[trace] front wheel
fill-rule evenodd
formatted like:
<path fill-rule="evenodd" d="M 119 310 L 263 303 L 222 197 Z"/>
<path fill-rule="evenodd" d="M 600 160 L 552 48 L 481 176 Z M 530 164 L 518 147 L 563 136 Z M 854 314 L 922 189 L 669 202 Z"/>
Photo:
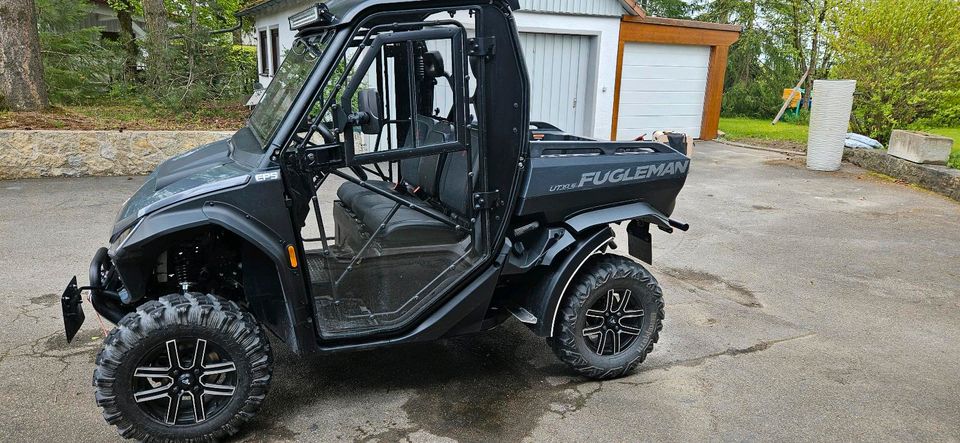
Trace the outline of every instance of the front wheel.
<path fill-rule="evenodd" d="M 549 341 L 556 355 L 580 374 L 595 379 L 609 379 L 626 375 L 643 361 L 658 340 L 664 314 L 664 307 L 661 288 L 654 277 L 642 266 L 625 257 L 613 255 L 593 256 L 574 278 L 563 297 L 553 337 Z"/>
<path fill-rule="evenodd" d="M 115 426 L 122 437 L 146 441 L 211 441 L 235 433 L 240 425 L 256 414 L 268 389 L 272 373 L 272 356 L 269 342 L 255 319 L 232 302 L 213 295 L 191 294 L 173 294 L 146 303 L 123 318 L 106 339 L 97 357 L 93 381 L 97 401 L 107 422 Z"/>

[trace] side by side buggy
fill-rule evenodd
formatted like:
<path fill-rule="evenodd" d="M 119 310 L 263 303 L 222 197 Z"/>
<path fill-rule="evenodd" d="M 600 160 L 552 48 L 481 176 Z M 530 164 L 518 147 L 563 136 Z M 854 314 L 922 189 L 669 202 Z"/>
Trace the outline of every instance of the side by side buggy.
<path fill-rule="evenodd" d="M 326 353 L 432 340 L 490 330 L 513 316 L 547 341 L 559 358 L 583 376 L 602 379 L 627 375 L 652 350 L 662 326 L 664 306 L 658 281 L 638 262 L 651 262 L 651 225 L 668 232 L 688 226 L 669 218 L 690 166 L 685 143 L 607 142 L 576 136 L 529 118 L 530 86 L 512 13 L 519 8 L 516 0 L 327 0 L 289 18 L 298 38 L 245 126 L 229 138 L 164 161 L 120 210 L 108 244 L 95 253 L 87 286 L 79 286 L 75 276 L 62 297 L 66 335 L 70 341 L 84 322 L 80 293 L 87 290 L 96 313 L 116 324 L 97 356 L 94 377 L 96 400 L 105 418 L 125 437 L 146 440 L 211 440 L 233 433 L 257 412 L 272 380 L 272 356 L 266 330 L 297 354 Z M 615 223 L 626 223 L 628 256 L 611 254 Z"/>

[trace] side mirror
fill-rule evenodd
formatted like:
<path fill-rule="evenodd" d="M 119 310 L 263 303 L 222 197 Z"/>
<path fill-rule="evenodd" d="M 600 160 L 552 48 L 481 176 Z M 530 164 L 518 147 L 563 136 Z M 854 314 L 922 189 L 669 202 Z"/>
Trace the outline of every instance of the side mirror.
<path fill-rule="evenodd" d="M 365 134 L 372 135 L 377 135 L 381 132 L 382 124 L 382 115 L 381 111 L 383 106 L 381 95 L 376 89 L 368 88 L 358 92 L 358 109 L 356 122 L 361 127 L 361 131 Z"/>
<path fill-rule="evenodd" d="M 254 91 L 258 91 L 266 89 L 265 88 L 262 83 L 258 81 L 253 86 Z"/>

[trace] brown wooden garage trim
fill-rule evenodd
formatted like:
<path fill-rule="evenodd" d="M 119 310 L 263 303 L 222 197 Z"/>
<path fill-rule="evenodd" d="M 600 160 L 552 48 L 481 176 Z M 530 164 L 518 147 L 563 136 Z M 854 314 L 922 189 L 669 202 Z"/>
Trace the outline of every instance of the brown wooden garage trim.
<path fill-rule="evenodd" d="M 708 72 L 700 139 L 705 140 L 713 139 L 717 137 L 725 74 L 728 58 L 729 46 L 738 40 L 741 30 L 740 26 L 684 20 L 667 19 L 655 17 L 629 16 L 623 16 L 621 24 L 617 65 L 611 141 L 616 139 L 618 125 L 624 49 L 626 43 L 649 43 L 711 46 L 710 62 Z"/>

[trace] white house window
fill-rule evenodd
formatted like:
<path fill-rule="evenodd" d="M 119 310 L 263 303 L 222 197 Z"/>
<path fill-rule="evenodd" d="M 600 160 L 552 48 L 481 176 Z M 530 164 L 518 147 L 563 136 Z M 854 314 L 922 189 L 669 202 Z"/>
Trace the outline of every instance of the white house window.
<path fill-rule="evenodd" d="M 258 33 L 258 41 L 259 62 L 260 68 L 259 70 L 260 74 L 266 76 L 270 74 L 268 49 L 267 38 L 267 30 L 260 30 Z"/>
<path fill-rule="evenodd" d="M 271 28 L 269 29 L 262 29 L 258 31 L 258 37 L 257 41 L 258 47 L 259 71 L 262 76 L 271 76 L 275 75 L 280 63 L 280 58 L 279 28 Z"/>
<path fill-rule="evenodd" d="M 280 63 L 279 56 L 279 28 L 271 28 L 270 31 L 270 38 L 271 60 L 271 75 L 275 75 L 278 69 Z"/>

